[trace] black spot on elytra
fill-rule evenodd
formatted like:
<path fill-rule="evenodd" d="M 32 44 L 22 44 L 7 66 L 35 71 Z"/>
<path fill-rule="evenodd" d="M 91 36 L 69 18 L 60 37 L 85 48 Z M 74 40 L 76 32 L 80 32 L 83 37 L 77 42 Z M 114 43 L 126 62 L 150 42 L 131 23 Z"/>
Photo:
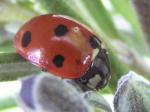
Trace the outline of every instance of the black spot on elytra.
<path fill-rule="evenodd" d="M 21 43 L 23 48 L 26 48 L 29 44 L 31 41 L 31 32 L 30 31 L 26 31 L 23 35 L 22 39 L 22 43 Z"/>
<path fill-rule="evenodd" d="M 93 49 L 94 48 L 95 49 L 99 47 L 101 42 L 100 41 L 97 37 L 93 36 L 92 36 L 90 40 L 90 43 Z"/>
<path fill-rule="evenodd" d="M 54 31 L 56 36 L 61 37 L 59 36 L 64 36 L 68 31 L 67 27 L 65 25 L 61 24 L 57 26 Z"/>
<path fill-rule="evenodd" d="M 53 60 L 54 65 L 59 68 L 63 66 L 63 63 L 65 59 L 64 58 L 62 55 L 56 55 Z"/>

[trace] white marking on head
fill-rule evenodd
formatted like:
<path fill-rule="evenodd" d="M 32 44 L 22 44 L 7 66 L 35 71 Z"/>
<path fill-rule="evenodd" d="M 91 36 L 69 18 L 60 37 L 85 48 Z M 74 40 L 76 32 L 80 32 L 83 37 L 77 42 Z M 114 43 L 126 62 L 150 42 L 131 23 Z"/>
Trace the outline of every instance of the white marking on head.
<path fill-rule="evenodd" d="M 92 60 L 94 60 L 98 54 L 99 53 L 99 49 L 97 48 L 95 49 L 93 49 Z"/>
<path fill-rule="evenodd" d="M 87 84 L 87 86 L 91 88 L 95 88 L 102 79 L 99 74 L 97 74 L 92 78 L 91 78 Z"/>

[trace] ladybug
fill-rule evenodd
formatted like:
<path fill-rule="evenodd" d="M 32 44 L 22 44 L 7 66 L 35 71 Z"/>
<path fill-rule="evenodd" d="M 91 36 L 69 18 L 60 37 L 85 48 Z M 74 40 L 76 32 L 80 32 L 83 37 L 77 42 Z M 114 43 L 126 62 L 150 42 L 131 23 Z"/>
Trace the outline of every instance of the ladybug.
<path fill-rule="evenodd" d="M 66 16 L 53 14 L 45 14 L 47 15 L 42 15 L 35 17 L 26 23 L 16 34 L 14 43 L 17 52 L 24 58 L 33 64 L 51 73 L 63 78 L 71 79 L 81 86 L 85 90 L 98 89 L 104 87 L 107 83 L 110 76 L 110 66 L 106 50 L 101 47 L 101 42 L 95 35 L 95 34 L 82 24 L 71 18 Z"/>

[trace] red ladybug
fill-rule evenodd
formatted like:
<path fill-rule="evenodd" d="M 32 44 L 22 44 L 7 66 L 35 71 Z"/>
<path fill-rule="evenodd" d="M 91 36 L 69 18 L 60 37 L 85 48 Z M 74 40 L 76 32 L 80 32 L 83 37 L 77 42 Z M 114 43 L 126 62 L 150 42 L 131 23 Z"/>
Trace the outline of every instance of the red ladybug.
<path fill-rule="evenodd" d="M 103 87 L 107 83 L 110 76 L 110 68 L 107 55 L 105 49 L 101 48 L 101 43 L 99 39 L 88 29 L 80 23 L 68 17 L 60 15 L 42 15 L 37 17 L 36 17 L 31 20 L 24 25 L 17 33 L 15 39 L 15 46 L 16 50 L 20 55 L 33 64 L 60 77 L 73 79 L 76 82 L 82 86 L 86 89 L 88 88 L 90 89 L 99 88 Z M 95 57 L 95 51 L 98 51 Z"/>

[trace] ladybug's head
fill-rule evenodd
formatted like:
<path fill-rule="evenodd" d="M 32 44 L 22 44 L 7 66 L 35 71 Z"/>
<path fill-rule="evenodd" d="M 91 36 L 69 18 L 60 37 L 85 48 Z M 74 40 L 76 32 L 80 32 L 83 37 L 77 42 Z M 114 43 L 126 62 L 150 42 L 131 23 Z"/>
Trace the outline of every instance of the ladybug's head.
<path fill-rule="evenodd" d="M 104 49 L 100 49 L 97 55 L 93 61 L 91 65 L 83 77 L 75 79 L 74 81 L 78 83 L 81 88 L 85 91 L 90 90 L 97 90 L 101 88 L 104 88 L 107 84 L 110 78 L 110 65 L 109 60 L 107 55 L 107 51 Z"/>
<path fill-rule="evenodd" d="M 73 79 L 76 81 L 81 83 L 81 85 L 85 85 L 91 87 L 96 87 L 102 84 L 102 80 L 103 80 L 104 86 L 106 82 L 106 80 L 104 83 L 104 79 L 108 80 L 108 75 L 110 70 L 107 55 L 101 48 L 101 43 L 98 38 L 95 37 L 94 34 L 85 27 L 79 23 L 72 19 L 70 19 L 64 16 L 58 15 L 43 15 L 34 18 L 28 22 L 17 32 L 15 40 L 15 47 L 17 52 L 22 56 L 33 64 L 60 77 Z M 99 81 L 98 83 L 92 83 L 92 85 L 95 84 L 95 86 L 90 85 L 92 81 L 96 81 L 98 77 Z M 100 51 L 95 56 L 94 51 L 96 50 Z M 86 79 L 86 83 L 81 80 L 85 78 Z"/>

